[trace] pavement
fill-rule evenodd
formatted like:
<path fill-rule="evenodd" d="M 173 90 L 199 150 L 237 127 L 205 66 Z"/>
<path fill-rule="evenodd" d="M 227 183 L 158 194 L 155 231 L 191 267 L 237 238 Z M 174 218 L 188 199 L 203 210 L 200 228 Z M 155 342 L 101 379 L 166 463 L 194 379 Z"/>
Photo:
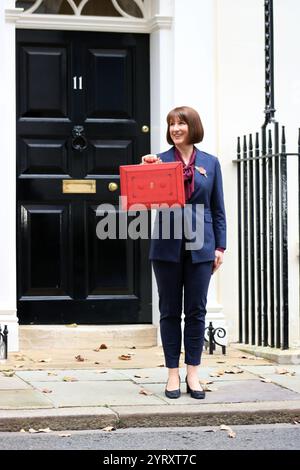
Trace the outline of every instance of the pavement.
<path fill-rule="evenodd" d="M 167 372 L 161 347 L 141 348 L 111 348 L 101 349 L 98 344 L 94 349 L 28 350 L 9 354 L 8 359 L 0 364 L 0 431 L 54 430 L 108 429 L 126 427 L 206 426 L 248 424 L 292 423 L 300 424 L 300 365 L 280 365 L 241 351 L 235 343 L 227 347 L 226 356 L 217 350 L 211 355 L 204 351 L 199 373 L 199 379 L 206 392 L 205 400 L 195 400 L 186 393 L 184 381 L 185 373 L 183 352 L 180 360 L 181 398 L 174 400 L 168 399 L 164 394 Z"/>

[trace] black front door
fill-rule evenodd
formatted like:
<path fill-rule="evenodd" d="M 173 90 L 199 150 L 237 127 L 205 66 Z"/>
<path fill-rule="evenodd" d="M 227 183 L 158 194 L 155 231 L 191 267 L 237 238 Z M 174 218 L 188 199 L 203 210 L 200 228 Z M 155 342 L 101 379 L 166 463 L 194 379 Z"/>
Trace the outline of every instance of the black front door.
<path fill-rule="evenodd" d="M 99 204 L 110 203 L 118 210 L 119 199 L 119 165 L 139 163 L 140 156 L 150 151 L 149 133 L 141 131 L 144 125 L 149 126 L 149 37 L 143 34 L 122 34 L 56 31 L 17 30 L 17 226 L 18 316 L 22 324 L 69 323 L 94 324 L 117 323 L 151 323 L 151 273 L 148 258 L 148 240 L 98 239 L 95 228 L 100 219 L 95 213 Z"/>

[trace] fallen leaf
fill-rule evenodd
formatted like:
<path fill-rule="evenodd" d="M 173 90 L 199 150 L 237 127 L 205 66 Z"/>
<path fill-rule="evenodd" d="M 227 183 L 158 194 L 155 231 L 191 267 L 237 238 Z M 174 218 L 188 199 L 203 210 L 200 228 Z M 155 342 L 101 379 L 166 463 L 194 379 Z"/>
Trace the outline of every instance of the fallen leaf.
<path fill-rule="evenodd" d="M 296 421 L 293 421 L 293 424 L 298 425 L 300 424 L 300 422 Z"/>
<path fill-rule="evenodd" d="M 19 432 L 24 433 L 26 433 L 26 430 L 22 428 Z"/>
<path fill-rule="evenodd" d="M 68 376 L 64 376 L 62 380 L 66 382 L 73 382 L 78 381 L 78 379 L 74 377 Z"/>
<path fill-rule="evenodd" d="M 121 359 L 119 360 L 131 360 L 131 355 L 126 354 L 128 355 L 123 354 L 117 358 Z"/>
<path fill-rule="evenodd" d="M 69 437 L 72 435 L 69 433 L 62 433 L 57 435 L 60 437 Z"/>
<path fill-rule="evenodd" d="M 149 376 L 144 376 L 146 375 L 142 376 L 144 375 L 134 375 L 135 378 L 149 378 Z"/>
<path fill-rule="evenodd" d="M 53 432 L 49 427 L 47 428 L 41 429 L 43 428 L 38 429 L 38 432 L 43 433 L 48 433 Z"/>
<path fill-rule="evenodd" d="M 67 324 L 64 326 L 69 327 L 75 327 L 79 326 L 75 323 L 71 323 L 73 324 Z"/>
<path fill-rule="evenodd" d="M 204 430 L 204 432 L 215 432 L 218 430 L 214 429 L 206 429 L 208 430 Z"/>
<path fill-rule="evenodd" d="M 23 364 L 19 364 L 14 366 L 17 368 L 22 368 L 25 366 Z"/>
<path fill-rule="evenodd" d="M 116 429 L 116 428 L 112 426 L 108 426 L 104 428 L 101 430 L 107 432 L 115 431 Z"/>
<path fill-rule="evenodd" d="M 81 362 L 85 361 L 85 357 L 84 359 L 81 355 L 77 355 L 76 357 L 75 355 L 75 359 L 79 362 Z"/>
<path fill-rule="evenodd" d="M 42 392 L 45 393 L 52 393 L 52 390 L 48 389 L 42 389 Z"/>
<path fill-rule="evenodd" d="M 208 392 L 213 392 L 218 390 L 218 389 L 214 387 L 210 387 L 207 385 L 203 385 L 203 391 Z"/>
<path fill-rule="evenodd" d="M 144 389 L 141 389 L 139 392 L 139 394 L 148 395 L 146 396 L 150 395 L 153 395 L 153 393 Z"/>
<path fill-rule="evenodd" d="M 101 344 L 98 348 L 94 349 L 95 352 L 99 352 L 101 350 L 108 349 L 107 345 L 105 344 Z"/>
<path fill-rule="evenodd" d="M 236 367 L 232 367 L 232 368 L 227 369 L 226 368 L 225 373 L 230 374 L 236 374 L 243 373 L 244 371 Z"/>
<path fill-rule="evenodd" d="M 209 374 L 211 378 L 212 377 L 219 377 L 223 375 L 225 373 L 223 372 L 214 372 Z"/>
<path fill-rule="evenodd" d="M 135 348 L 137 347 L 133 346 L 128 349 L 137 349 Z"/>
<path fill-rule="evenodd" d="M 47 363 L 51 362 L 52 359 L 50 358 L 46 358 L 48 359 L 42 359 L 38 360 L 38 362 L 43 363 Z"/>
<path fill-rule="evenodd" d="M 3 375 L 6 377 L 13 377 L 15 373 L 14 371 L 9 371 L 11 372 L 3 372 Z"/>
<path fill-rule="evenodd" d="M 96 365 L 100 365 L 101 363 L 97 361 L 95 361 L 94 364 Z"/>
<path fill-rule="evenodd" d="M 156 367 L 165 367 L 165 365 L 164 364 L 160 364 Z"/>
<path fill-rule="evenodd" d="M 27 431 L 30 433 L 38 433 L 39 431 L 33 428 L 31 428 Z"/>
<path fill-rule="evenodd" d="M 234 431 L 230 431 L 229 433 L 228 431 L 228 437 L 233 438 L 237 437 L 236 436 L 236 433 Z"/>
<path fill-rule="evenodd" d="M 295 375 L 295 372 L 291 372 L 288 370 L 284 368 L 277 368 L 276 370 L 275 368 L 275 373 L 279 374 L 280 375 L 286 375 L 284 374 L 288 375 L 292 374 Z"/>
<path fill-rule="evenodd" d="M 107 370 L 103 370 L 101 371 L 95 371 L 95 373 L 99 374 L 103 374 L 109 372 Z"/>
<path fill-rule="evenodd" d="M 261 378 L 261 380 L 259 381 L 266 383 L 272 383 L 272 380 L 268 378 Z"/>
<path fill-rule="evenodd" d="M 209 381 L 205 379 L 199 379 L 199 383 L 202 385 L 206 385 L 215 383 L 213 381 Z"/>
<path fill-rule="evenodd" d="M 222 360 L 219 360 L 215 362 L 219 363 L 226 363 L 226 361 Z"/>
<path fill-rule="evenodd" d="M 57 376 L 58 374 L 54 372 L 48 372 L 47 375 L 50 376 Z"/>
<path fill-rule="evenodd" d="M 231 432 L 232 430 L 229 426 L 225 425 L 220 425 L 220 430 L 223 431 L 223 430 Z"/>

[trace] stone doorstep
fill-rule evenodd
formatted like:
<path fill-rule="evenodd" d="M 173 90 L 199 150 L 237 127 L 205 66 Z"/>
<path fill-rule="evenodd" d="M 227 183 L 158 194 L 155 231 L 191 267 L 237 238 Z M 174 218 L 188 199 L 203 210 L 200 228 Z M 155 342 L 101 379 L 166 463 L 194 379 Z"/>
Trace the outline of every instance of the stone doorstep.
<path fill-rule="evenodd" d="M 21 325 L 19 328 L 19 350 L 31 350 L 35 349 L 39 350 L 66 349 L 86 349 L 90 348 L 92 344 L 108 343 L 112 347 L 128 347 L 132 346 L 141 347 L 151 347 L 157 345 L 157 326 L 148 324 L 144 325 L 75 325 Z"/>
<path fill-rule="evenodd" d="M 234 344 L 231 344 L 231 346 L 241 351 L 269 360 L 278 364 L 287 364 L 296 365 L 300 364 L 300 349 L 296 349 L 291 348 L 287 350 L 283 350 L 275 348 L 258 346 L 249 345 L 247 344 L 238 343 Z"/>
<path fill-rule="evenodd" d="M 50 409 L 44 410 L 0 410 L 0 431 L 17 432 L 24 428 L 27 432 L 30 428 L 39 429 L 49 428 L 53 431 L 72 430 L 100 430 L 108 426 L 112 426 L 116 428 L 137 427 L 199 426 L 218 426 L 222 424 L 231 425 L 286 423 L 300 422 L 300 402 L 279 402 L 215 404 L 159 406 L 121 406 L 107 408 L 103 407 Z"/>

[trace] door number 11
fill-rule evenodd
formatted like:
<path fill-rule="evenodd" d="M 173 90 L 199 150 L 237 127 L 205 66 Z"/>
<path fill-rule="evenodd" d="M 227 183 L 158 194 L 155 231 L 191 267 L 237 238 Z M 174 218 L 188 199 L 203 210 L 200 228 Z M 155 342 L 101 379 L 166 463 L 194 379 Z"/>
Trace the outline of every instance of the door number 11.
<path fill-rule="evenodd" d="M 75 76 L 73 78 L 73 89 L 75 90 L 80 89 L 78 90 L 82 90 L 82 76 L 79 77 Z M 77 86 L 77 79 L 78 77 L 79 85 L 77 89 Z"/>

